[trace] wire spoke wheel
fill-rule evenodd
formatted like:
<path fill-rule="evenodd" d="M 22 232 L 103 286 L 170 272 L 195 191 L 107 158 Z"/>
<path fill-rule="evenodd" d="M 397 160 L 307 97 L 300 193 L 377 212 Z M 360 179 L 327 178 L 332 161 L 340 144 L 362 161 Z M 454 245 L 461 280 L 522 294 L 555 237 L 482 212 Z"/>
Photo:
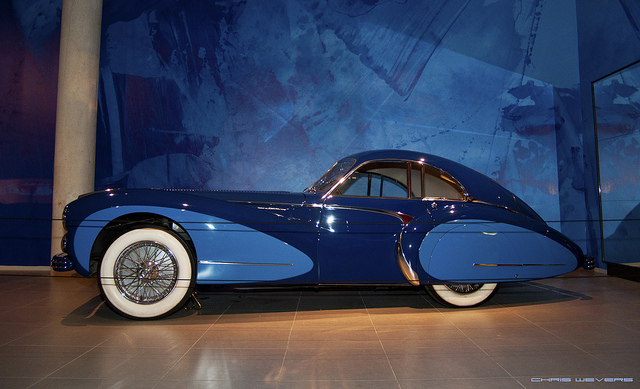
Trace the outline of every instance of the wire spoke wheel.
<path fill-rule="evenodd" d="M 427 292 L 437 301 L 445 305 L 455 307 L 471 307 L 479 305 L 489 300 L 497 291 L 498 284 L 494 283 L 466 283 L 462 284 L 426 285 Z"/>
<path fill-rule="evenodd" d="M 445 284 L 445 286 L 455 293 L 463 294 L 468 293 L 472 293 L 480 289 L 481 289 L 484 284 L 478 283 L 470 283 L 468 284 Z"/>
<path fill-rule="evenodd" d="M 173 232 L 154 228 L 139 228 L 124 233 L 113 242 L 106 251 L 99 266 L 98 280 L 101 292 L 105 301 L 110 308 L 125 317 L 137 319 L 152 319 L 164 317 L 173 313 L 185 305 L 195 286 L 195 267 L 190 250 L 181 238 Z"/>
<path fill-rule="evenodd" d="M 135 243 L 126 248 L 117 259 L 114 270 L 115 284 L 124 297 L 131 301 L 143 304 L 153 303 L 163 299 L 174 289 L 177 281 L 177 261 L 175 257 L 167 247 L 159 243 L 150 241 Z"/>

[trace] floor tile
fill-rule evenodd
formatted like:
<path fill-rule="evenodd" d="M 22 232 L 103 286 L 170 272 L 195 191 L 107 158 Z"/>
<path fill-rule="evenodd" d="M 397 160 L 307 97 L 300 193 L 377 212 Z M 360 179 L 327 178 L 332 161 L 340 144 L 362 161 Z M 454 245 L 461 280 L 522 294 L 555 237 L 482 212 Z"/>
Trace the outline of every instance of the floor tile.
<path fill-rule="evenodd" d="M 457 379 L 486 378 L 508 378 L 509 374 L 497 363 L 491 358 L 483 354 L 461 355 L 444 354 L 439 357 L 431 358 L 418 358 L 411 356 L 400 358 L 391 358 L 390 362 L 396 375 L 399 380 L 418 379 L 437 379 L 441 380 L 446 378 Z"/>
<path fill-rule="evenodd" d="M 84 389 L 88 388 L 97 389 L 122 388 L 151 389 L 157 385 L 158 381 L 156 380 L 143 380 L 132 378 L 104 378 L 100 379 L 94 378 L 47 378 L 38 382 L 29 389 Z"/>
<path fill-rule="evenodd" d="M 32 387 L 32 386 L 42 379 L 38 378 L 10 378 L 0 377 L 0 387 L 4 389 L 20 389 Z"/>
<path fill-rule="evenodd" d="M 556 354 L 552 355 L 512 355 L 492 358 L 512 376 L 550 377 L 571 376 L 584 376 L 593 375 L 616 376 L 623 373 L 622 369 L 607 364 L 593 356 L 585 354 L 561 355 Z"/>
<path fill-rule="evenodd" d="M 201 358 L 198 356 L 185 356 L 167 371 L 163 380 L 188 382 L 197 381 L 240 381 L 263 382 L 275 382 L 279 378 L 283 362 L 282 358 L 252 359 L 215 359 Z"/>
<path fill-rule="evenodd" d="M 450 389 L 505 389 L 520 388 L 521 386 L 515 378 L 447 378 L 445 379 L 436 379 L 424 380 L 420 379 L 410 380 L 399 380 L 400 386 L 401 389 L 422 389 L 427 388 Z"/>
<path fill-rule="evenodd" d="M 306 389 L 310 388 L 319 389 L 401 389 L 396 381 L 397 380 L 300 380 L 296 381 L 283 381 L 278 385 L 278 389 Z"/>
<path fill-rule="evenodd" d="M 164 379 L 152 388 L 157 389 L 173 389 L 177 388 L 200 389 L 209 389 L 213 388 L 218 389 L 275 389 L 280 388 L 278 381 L 267 381 L 229 380 L 191 380 L 189 381 L 179 380 Z"/>
<path fill-rule="evenodd" d="M 316 381 L 335 380 L 342 381 L 365 380 L 394 380 L 395 377 L 388 360 L 384 355 L 376 358 L 340 358 L 324 359 L 299 357 L 286 359 L 280 379 L 284 381 L 299 381 L 303 380 Z"/>

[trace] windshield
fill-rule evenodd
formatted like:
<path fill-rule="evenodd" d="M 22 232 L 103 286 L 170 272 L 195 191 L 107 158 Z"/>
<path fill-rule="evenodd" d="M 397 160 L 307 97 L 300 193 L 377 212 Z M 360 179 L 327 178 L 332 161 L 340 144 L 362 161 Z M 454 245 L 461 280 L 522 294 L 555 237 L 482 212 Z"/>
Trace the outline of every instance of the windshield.
<path fill-rule="evenodd" d="M 340 178 L 344 176 L 355 163 L 355 159 L 351 158 L 347 158 L 338 162 L 330 169 L 315 183 L 309 188 L 306 191 L 314 193 L 321 192 L 325 192 L 329 190 Z"/>

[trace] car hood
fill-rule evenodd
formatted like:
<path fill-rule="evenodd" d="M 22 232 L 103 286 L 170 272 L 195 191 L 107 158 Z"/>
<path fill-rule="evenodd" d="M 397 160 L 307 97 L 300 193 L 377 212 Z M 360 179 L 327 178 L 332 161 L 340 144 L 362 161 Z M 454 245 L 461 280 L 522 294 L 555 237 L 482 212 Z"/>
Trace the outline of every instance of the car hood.
<path fill-rule="evenodd" d="M 232 191 L 173 189 L 110 189 L 82 195 L 67 206 L 67 215 L 71 224 L 77 223 L 97 211 L 108 208 L 127 206 L 139 206 L 162 207 L 178 209 L 186 209 L 207 214 L 225 214 L 226 210 L 232 214 L 237 207 L 254 204 L 279 204 L 300 205 L 304 204 L 306 197 L 304 193 L 280 192 Z M 228 206 L 221 206 L 224 202 Z"/>

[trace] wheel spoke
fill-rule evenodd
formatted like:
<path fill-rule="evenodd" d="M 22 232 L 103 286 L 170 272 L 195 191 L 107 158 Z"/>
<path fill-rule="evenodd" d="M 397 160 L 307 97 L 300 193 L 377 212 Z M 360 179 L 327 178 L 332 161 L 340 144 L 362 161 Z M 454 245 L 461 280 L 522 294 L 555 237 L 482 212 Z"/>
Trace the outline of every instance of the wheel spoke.
<path fill-rule="evenodd" d="M 161 300 L 171 292 L 177 283 L 177 264 L 176 259 L 167 247 L 156 242 L 142 241 L 133 244 L 122 251 L 114 266 L 115 284 L 122 295 L 129 300 L 137 303 L 148 304 Z"/>
<path fill-rule="evenodd" d="M 485 284 L 477 283 L 469 283 L 467 284 L 446 284 L 447 288 L 448 288 L 454 292 L 459 293 L 461 294 L 472 293 L 480 289 Z"/>

